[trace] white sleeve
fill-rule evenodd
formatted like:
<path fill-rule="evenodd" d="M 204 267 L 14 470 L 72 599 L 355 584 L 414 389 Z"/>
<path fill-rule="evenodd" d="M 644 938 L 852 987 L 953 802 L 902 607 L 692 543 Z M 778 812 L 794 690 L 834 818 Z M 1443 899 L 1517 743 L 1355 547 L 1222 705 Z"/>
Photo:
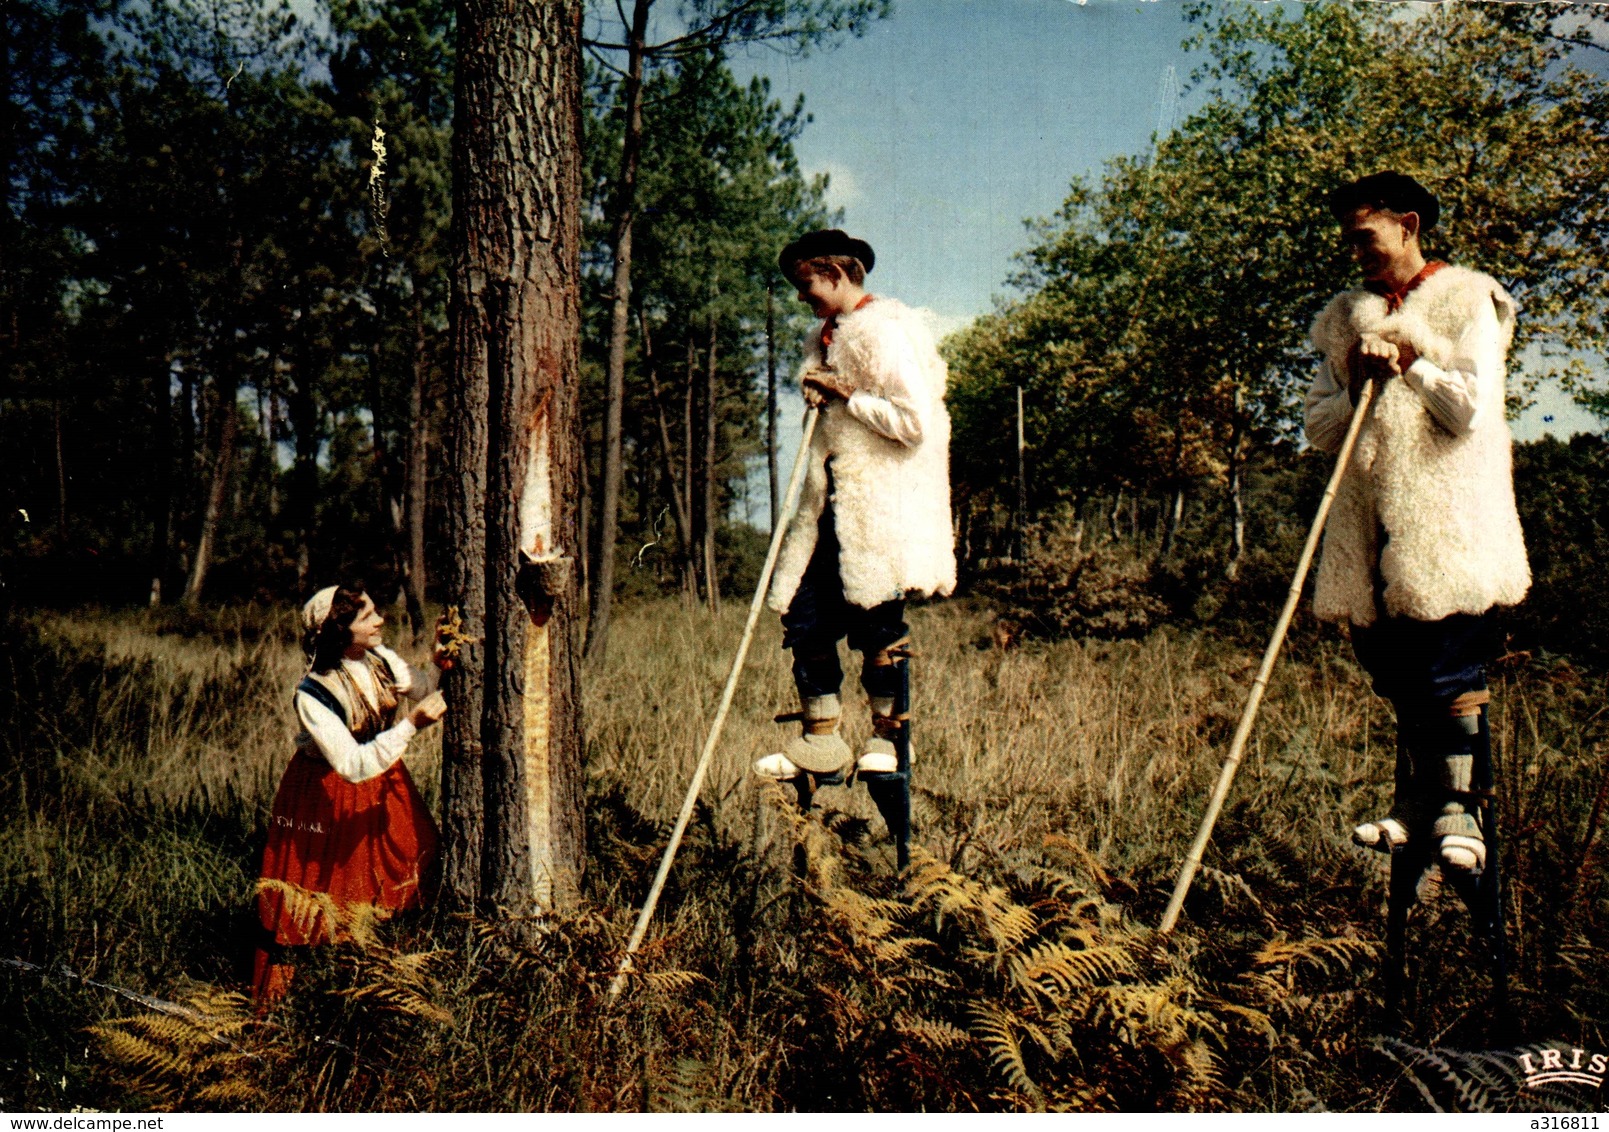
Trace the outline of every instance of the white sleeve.
<path fill-rule="evenodd" d="M 1305 429 L 1308 441 L 1315 449 L 1332 454 L 1339 451 L 1351 421 L 1353 405 L 1345 385 L 1337 381 L 1327 358 L 1322 360 L 1306 398 L 1305 413 Z"/>
<path fill-rule="evenodd" d="M 846 407 L 851 416 L 879 435 L 908 447 L 915 447 L 923 441 L 922 417 L 912 386 L 912 376 L 919 377 L 922 367 L 907 333 L 899 332 L 891 347 L 878 352 L 878 372 L 873 375 L 881 391 L 880 395 L 857 389 L 847 401 Z"/>
<path fill-rule="evenodd" d="M 303 691 L 294 696 L 298 716 L 304 730 L 333 769 L 347 782 L 360 783 L 384 773 L 401 758 L 416 731 L 412 722 L 406 717 L 367 743 L 359 743 L 338 715 Z"/>
<path fill-rule="evenodd" d="M 374 650 L 384 660 L 391 671 L 397 692 L 417 700 L 422 698 L 434 690 L 432 686 L 432 679 L 429 673 L 411 665 L 392 649 L 383 645 L 377 645 Z"/>
<path fill-rule="evenodd" d="M 1502 410 L 1482 407 L 1483 402 L 1489 401 L 1493 390 L 1501 390 L 1503 379 L 1503 351 L 1501 330 L 1495 307 L 1489 302 L 1482 302 L 1471 324 L 1456 345 L 1448 368 L 1443 368 L 1420 356 L 1402 376 L 1420 397 L 1431 415 L 1449 432 L 1456 436 L 1467 435 L 1474 427 L 1479 413 Z"/>
<path fill-rule="evenodd" d="M 922 436 L 921 419 L 909 397 L 884 398 L 857 389 L 845 404 L 850 415 L 878 434 L 908 447 L 915 447 L 921 443 Z"/>

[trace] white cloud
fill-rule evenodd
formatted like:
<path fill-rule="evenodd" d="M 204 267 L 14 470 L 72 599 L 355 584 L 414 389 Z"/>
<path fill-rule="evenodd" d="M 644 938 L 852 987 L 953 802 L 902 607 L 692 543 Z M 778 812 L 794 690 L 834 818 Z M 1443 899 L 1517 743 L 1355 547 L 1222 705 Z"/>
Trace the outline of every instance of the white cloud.
<path fill-rule="evenodd" d="M 863 195 L 857 179 L 852 171 L 841 163 L 828 161 L 808 171 L 810 175 L 825 174 L 829 177 L 825 203 L 832 209 L 846 209 L 862 200 Z"/>
<path fill-rule="evenodd" d="M 936 339 L 941 340 L 948 335 L 969 325 L 976 319 L 977 315 L 953 315 L 932 311 L 931 316 L 931 323 Z"/>

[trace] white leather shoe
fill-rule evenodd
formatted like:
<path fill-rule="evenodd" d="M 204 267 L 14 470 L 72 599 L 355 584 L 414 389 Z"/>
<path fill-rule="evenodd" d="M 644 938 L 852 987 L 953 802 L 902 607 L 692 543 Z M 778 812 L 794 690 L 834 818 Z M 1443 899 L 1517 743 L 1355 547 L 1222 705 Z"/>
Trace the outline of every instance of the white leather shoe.
<path fill-rule="evenodd" d="M 892 741 L 876 738 L 868 739 L 864 752 L 859 757 L 856 764 L 856 773 L 893 773 L 898 771 L 897 753 Z"/>
<path fill-rule="evenodd" d="M 757 776 L 782 781 L 790 780 L 797 777 L 801 772 L 800 768 L 783 753 L 774 753 L 755 760 L 753 770 Z"/>
<path fill-rule="evenodd" d="M 1360 846 L 1387 853 L 1394 852 L 1408 843 L 1408 829 L 1397 818 L 1388 817 L 1380 820 L 1365 823 L 1355 827 L 1351 839 Z"/>

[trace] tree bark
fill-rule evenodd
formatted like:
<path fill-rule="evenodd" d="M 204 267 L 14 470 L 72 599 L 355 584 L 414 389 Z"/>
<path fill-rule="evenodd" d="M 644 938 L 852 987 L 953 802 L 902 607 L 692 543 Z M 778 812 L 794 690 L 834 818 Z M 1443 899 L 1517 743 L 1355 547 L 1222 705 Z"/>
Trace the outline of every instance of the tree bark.
<path fill-rule="evenodd" d="M 1023 390 L 1019 384 L 1016 388 L 1016 435 L 1017 481 L 1015 557 L 1018 562 L 1024 561 L 1026 556 L 1027 497 L 1025 461 L 1025 436 Z"/>
<path fill-rule="evenodd" d="M 1172 450 L 1170 460 L 1170 472 L 1172 484 L 1171 504 L 1166 519 L 1166 523 L 1157 556 L 1159 562 L 1170 553 L 1179 520 L 1182 516 L 1184 464 L 1184 404 L 1182 398 L 1176 404 L 1175 408 Z"/>
<path fill-rule="evenodd" d="M 425 547 L 426 498 L 428 487 L 428 422 L 425 412 L 426 385 L 429 372 L 429 349 L 422 293 L 422 280 L 414 280 L 414 357 L 408 409 L 408 435 L 406 453 L 404 493 L 405 552 L 404 559 L 404 588 L 407 611 L 412 626 L 414 643 L 418 644 L 425 633 L 426 562 Z"/>
<path fill-rule="evenodd" d="M 296 370 L 293 383 L 287 394 L 287 406 L 291 427 L 295 435 L 295 454 L 290 483 L 289 510 L 296 539 L 297 592 L 305 599 L 311 594 L 312 572 L 311 542 L 315 522 L 319 484 L 317 460 L 321 414 L 315 400 L 313 351 L 306 338 L 312 331 L 302 325 L 296 352 Z"/>
<path fill-rule="evenodd" d="M 381 366 L 377 351 L 370 350 L 366 370 L 366 392 L 369 402 L 371 421 L 371 448 L 377 488 L 376 501 L 385 520 L 386 541 L 385 554 L 390 573 L 386 593 L 380 604 L 390 603 L 397 595 L 405 569 L 403 543 L 405 532 L 404 468 L 399 468 L 396 458 L 390 450 L 383 427 L 383 392 L 380 378 Z"/>
<path fill-rule="evenodd" d="M 181 385 L 180 409 L 182 414 L 177 457 L 177 480 L 173 493 L 175 500 L 173 526 L 176 531 L 185 527 L 188 516 L 193 515 L 197 500 L 195 469 L 199 461 L 196 401 L 196 383 L 192 366 L 184 363 L 180 369 Z M 189 548 L 182 538 L 178 540 L 177 575 L 188 574 Z"/>
<path fill-rule="evenodd" d="M 276 441 L 279 430 L 279 419 L 278 415 L 280 396 L 277 378 L 277 367 L 280 360 L 277 355 L 270 359 L 270 385 L 266 396 L 265 441 L 265 473 L 268 477 L 267 498 L 270 519 L 276 527 L 280 514 L 280 504 Z"/>
<path fill-rule="evenodd" d="M 237 388 L 231 375 L 221 382 L 217 391 L 217 412 L 219 420 L 219 438 L 192 562 L 181 603 L 192 608 L 199 603 L 215 549 L 217 530 L 221 517 L 234 461 L 239 416 L 236 401 Z"/>
<path fill-rule="evenodd" d="M 697 380 L 697 351 L 690 326 L 688 332 L 685 382 L 683 392 L 683 431 L 684 473 L 681 488 L 684 495 L 684 507 L 690 521 L 689 534 L 686 549 L 686 588 L 695 598 L 701 594 L 701 552 L 704 522 L 700 502 L 702 496 L 694 490 L 698 482 L 700 462 L 694 440 L 694 403 Z"/>
<path fill-rule="evenodd" d="M 62 419 L 62 399 L 58 396 L 53 401 L 53 414 L 54 446 L 57 486 L 57 534 L 60 548 L 65 549 L 68 537 L 67 491 Z"/>
<path fill-rule="evenodd" d="M 704 520 L 702 545 L 707 601 L 711 613 L 718 614 L 720 609 L 720 589 L 716 555 L 716 530 L 719 523 L 716 465 L 716 446 L 718 430 L 717 411 L 717 323 L 712 313 L 707 319 L 707 349 L 704 388 L 704 409 L 703 506 Z"/>
<path fill-rule="evenodd" d="M 1228 456 L 1228 499 L 1230 511 L 1230 555 L 1225 571 L 1226 578 L 1231 581 L 1237 580 L 1245 548 L 1245 515 L 1242 490 L 1243 472 L 1242 439 L 1245 431 L 1242 420 L 1243 394 L 1237 386 L 1234 397 L 1234 414 Z"/>
<path fill-rule="evenodd" d="M 775 342 L 774 287 L 768 283 L 766 297 L 767 412 L 767 457 L 770 511 L 770 529 L 773 535 L 779 522 L 780 492 L 778 458 L 778 397 Z"/>
<path fill-rule="evenodd" d="M 153 361 L 152 392 L 153 433 L 156 450 L 153 457 L 154 479 L 151 501 L 152 541 L 150 559 L 151 582 L 147 604 L 154 609 L 162 603 L 164 581 L 171 551 L 173 460 L 173 411 L 171 391 L 172 377 L 169 358 L 163 356 Z"/>
<path fill-rule="evenodd" d="M 637 174 L 643 127 L 642 104 L 644 53 L 651 0 L 635 0 L 628 41 L 628 64 L 624 83 L 625 117 L 623 144 L 614 207 L 613 247 L 614 253 L 610 340 L 606 376 L 606 402 L 596 567 L 593 571 L 586 651 L 587 660 L 606 653 L 612 605 L 622 472 L 622 436 L 625 358 L 630 319 L 631 274 Z"/>
<path fill-rule="evenodd" d="M 1158 556 L 1159 561 L 1166 558 L 1172 549 L 1177 536 L 1178 529 L 1181 522 L 1184 502 L 1184 490 L 1182 485 L 1175 484 L 1171 492 L 1165 518 Z"/>
<path fill-rule="evenodd" d="M 447 582 L 469 631 L 484 638 L 465 650 L 449 684 L 443 767 L 444 883 L 450 900 L 518 917 L 576 903 L 584 859 L 581 705 L 576 633 L 580 602 L 573 539 L 580 474 L 579 402 L 580 1 L 544 0 L 515 4 L 468 0 L 459 9 L 453 161 L 454 371 L 448 406 L 448 535 L 454 550 Z"/>
<path fill-rule="evenodd" d="M 646 314 L 640 313 L 641 334 L 646 368 L 655 409 L 664 468 L 677 526 L 679 551 L 682 561 L 687 558 L 691 535 L 691 524 L 682 488 L 683 476 L 677 462 L 663 402 Z"/>

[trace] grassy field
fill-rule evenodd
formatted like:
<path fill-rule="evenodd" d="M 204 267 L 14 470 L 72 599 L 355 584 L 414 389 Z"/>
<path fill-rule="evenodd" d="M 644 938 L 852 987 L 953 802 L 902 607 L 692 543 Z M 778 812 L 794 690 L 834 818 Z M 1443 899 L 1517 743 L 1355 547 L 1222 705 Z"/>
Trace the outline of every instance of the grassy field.
<path fill-rule="evenodd" d="M 1558 658 L 1508 657 L 1496 674 L 1493 717 L 1505 825 L 1513 1004 L 1508 1018 L 1490 1017 L 1485 959 L 1452 895 L 1432 899 L 1414 915 L 1418 1008 L 1396 1023 L 1379 1008 L 1385 862 L 1348 846 L 1350 825 L 1385 808 L 1393 756 L 1391 721 L 1335 636 L 1301 633 L 1281 666 L 1180 931 L 1163 939 L 1152 932 L 1241 708 L 1260 647 L 1164 629 L 1136 642 L 993 643 L 991 611 L 959 601 L 913 610 L 918 853 L 902 877 L 865 793 L 826 789 L 809 819 L 745 774 L 751 759 L 781 745 L 772 713 L 794 706 L 784 655 L 768 618 L 633 990 L 610 1010 L 602 994 L 689 777 L 742 620 L 661 601 L 621 610 L 608 664 L 587 674 L 590 869 L 584 910 L 543 923 L 495 924 L 442 915 L 354 928 L 355 941 L 313 957 L 284 1007 L 258 1021 L 243 1008 L 252 886 L 272 791 L 292 751 L 289 691 L 301 669 L 287 620 L 255 612 L 190 620 L 93 613 L 16 622 L 1 645 L 5 824 L 0 839 L 0 1109 L 133 1107 L 318 1109 L 1419 1108 L 1594 1104 L 1517 1092 L 1511 1059 L 1478 1053 L 1544 1043 L 1609 1050 L 1609 1003 L 1599 969 L 1609 932 L 1599 835 L 1606 754 L 1598 680 Z M 434 803 L 439 755 L 421 738 L 408 765 Z M 848 697 L 851 742 L 868 729 L 863 700 Z"/>

